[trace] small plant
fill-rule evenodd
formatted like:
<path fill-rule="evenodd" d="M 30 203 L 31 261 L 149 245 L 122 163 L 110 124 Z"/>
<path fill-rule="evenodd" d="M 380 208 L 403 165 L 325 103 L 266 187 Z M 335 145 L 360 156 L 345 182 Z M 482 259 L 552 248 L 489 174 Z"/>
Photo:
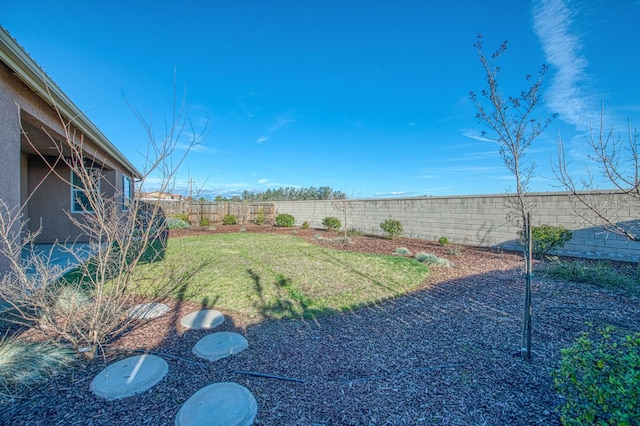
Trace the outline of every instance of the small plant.
<path fill-rule="evenodd" d="M 544 273 L 554 278 L 575 282 L 592 284 L 603 288 L 622 291 L 630 294 L 638 290 L 639 283 L 634 277 L 632 272 L 626 274 L 615 269 L 610 261 L 602 260 L 591 262 L 580 260 L 572 261 L 560 261 L 549 263 L 544 270 Z"/>
<path fill-rule="evenodd" d="M 237 224 L 237 219 L 235 215 L 224 215 L 222 221 L 223 225 L 233 225 Z"/>
<path fill-rule="evenodd" d="M 607 326 L 592 340 L 585 332 L 576 340 L 572 346 L 561 351 L 562 357 L 559 367 L 553 372 L 554 382 L 557 390 L 564 398 L 564 404 L 559 409 L 562 423 L 579 425 L 588 424 L 612 424 L 625 425 L 636 424 L 640 414 L 640 333 L 617 338 L 613 336 L 615 329 Z"/>
<path fill-rule="evenodd" d="M 461 254 L 461 250 L 459 246 L 455 245 L 447 249 L 446 253 L 449 255 L 456 256 L 460 256 Z"/>
<path fill-rule="evenodd" d="M 189 223 L 189 222 L 186 221 L 175 217 L 168 217 L 167 219 L 166 217 L 166 222 L 168 229 L 188 229 L 191 227 Z"/>
<path fill-rule="evenodd" d="M 0 337 L 0 401 L 7 397 L 18 395 L 50 378 L 63 368 L 73 363 L 74 357 L 72 352 L 50 343 L 34 342 L 28 342 L 12 337 Z"/>
<path fill-rule="evenodd" d="M 394 252 L 394 254 L 399 255 L 406 256 L 410 256 L 412 255 L 411 251 L 407 248 L 403 247 L 398 247 Z"/>
<path fill-rule="evenodd" d="M 353 241 L 348 237 L 341 236 L 335 238 L 334 241 L 336 244 L 347 245 L 352 245 L 353 243 Z"/>
<path fill-rule="evenodd" d="M 429 264 L 427 265 L 446 266 L 448 267 L 453 266 L 449 260 L 437 257 L 436 255 L 424 252 L 419 252 L 413 257 L 417 260 L 422 263 Z"/>
<path fill-rule="evenodd" d="M 319 234 L 315 234 L 313 237 L 313 239 L 318 240 L 324 240 L 324 237 L 323 236 Z"/>
<path fill-rule="evenodd" d="M 185 221 L 185 222 L 189 222 L 189 215 L 185 213 L 179 213 L 174 215 L 171 217 Z"/>
<path fill-rule="evenodd" d="M 360 230 L 355 228 L 350 228 L 347 232 L 348 235 L 351 236 L 360 236 L 364 235 L 363 231 Z"/>
<path fill-rule="evenodd" d="M 210 226 L 211 223 L 209 219 L 207 218 L 201 218 L 199 222 L 199 223 L 201 227 L 206 227 Z"/>
<path fill-rule="evenodd" d="M 259 225 L 263 225 L 265 221 L 265 215 L 264 211 L 262 207 L 259 207 L 257 214 L 256 220 L 256 224 Z"/>
<path fill-rule="evenodd" d="M 302 224 L 302 229 L 309 229 L 310 227 L 310 225 L 308 221 L 304 221 Z"/>
<path fill-rule="evenodd" d="M 450 244 L 450 241 L 445 237 L 440 237 L 438 240 L 438 244 L 440 244 L 442 246 L 446 246 Z"/>
<path fill-rule="evenodd" d="M 541 225 L 532 227 L 532 238 L 533 252 L 536 257 L 543 257 L 553 250 L 562 248 L 569 241 L 573 238 L 573 232 L 561 226 Z"/>
<path fill-rule="evenodd" d="M 342 225 L 340 220 L 336 217 L 325 217 L 322 221 L 322 225 L 330 232 L 335 232 L 340 230 L 341 226 Z"/>
<path fill-rule="evenodd" d="M 294 226 L 295 220 L 294 216 L 293 216 L 289 214 L 279 214 L 278 216 L 277 214 L 275 221 L 275 225 L 279 227 L 290 227 Z"/>
<path fill-rule="evenodd" d="M 380 227 L 383 231 L 385 236 L 390 239 L 393 239 L 397 237 L 402 234 L 403 230 L 403 226 L 398 220 L 388 219 L 380 224 Z"/>

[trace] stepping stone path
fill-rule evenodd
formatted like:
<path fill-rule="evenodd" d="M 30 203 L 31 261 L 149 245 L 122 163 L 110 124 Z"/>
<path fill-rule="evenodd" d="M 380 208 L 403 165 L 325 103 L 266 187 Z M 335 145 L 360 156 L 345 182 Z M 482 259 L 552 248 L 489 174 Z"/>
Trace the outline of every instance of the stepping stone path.
<path fill-rule="evenodd" d="M 217 332 L 208 335 L 202 338 L 197 342 L 192 351 L 198 357 L 211 361 L 215 361 L 229 356 L 235 353 L 240 352 L 248 347 L 248 341 L 241 334 L 230 332 Z"/>
<path fill-rule="evenodd" d="M 175 426 L 219 425 L 224 426 L 243 426 L 253 424 L 257 413 L 257 401 L 248 389 L 238 384 L 230 382 L 210 384 L 196 392 L 183 404 L 175 418 Z M 153 387 L 165 377 L 169 370 L 167 362 L 158 356 L 147 354 L 124 359 L 106 367 L 95 377 L 90 386 L 92 392 L 97 396 L 110 400 L 115 400 L 139 394 Z M 196 356 L 212 361 L 227 357 L 248 347 L 248 342 L 241 334 L 230 332 L 218 332 L 207 335 L 198 341 L 192 351 Z M 224 322 L 224 316 L 218 310 L 200 310 L 186 315 L 180 320 L 183 327 L 191 329 L 213 329 Z M 128 313 L 130 318 L 151 319 L 164 315 L 169 309 L 166 305 L 158 303 L 148 303 L 134 306 Z"/>
<path fill-rule="evenodd" d="M 145 354 L 124 359 L 106 367 L 92 381 L 90 387 L 92 392 L 97 396 L 110 400 L 116 400 L 135 395 L 144 392 L 157 384 L 165 377 L 169 370 L 167 362 L 163 359 L 157 356 Z"/>
<path fill-rule="evenodd" d="M 221 382 L 204 387 L 191 396 L 182 406 L 177 414 L 175 421 L 175 426 L 198 426 L 202 425 L 237 426 L 252 425 L 257 414 L 257 403 L 254 396 L 244 387 L 238 384 L 230 382 Z"/>
<path fill-rule="evenodd" d="M 146 303 L 137 305 L 130 309 L 127 314 L 129 318 L 146 319 L 154 319 L 159 317 L 163 315 L 168 312 L 170 308 L 166 305 L 158 302 L 151 303 Z"/>
<path fill-rule="evenodd" d="M 186 315 L 181 319 L 181 323 L 185 328 L 194 329 L 212 329 L 220 325 L 224 322 L 224 317 L 222 313 L 216 310 L 211 309 L 207 310 L 196 311 Z"/>

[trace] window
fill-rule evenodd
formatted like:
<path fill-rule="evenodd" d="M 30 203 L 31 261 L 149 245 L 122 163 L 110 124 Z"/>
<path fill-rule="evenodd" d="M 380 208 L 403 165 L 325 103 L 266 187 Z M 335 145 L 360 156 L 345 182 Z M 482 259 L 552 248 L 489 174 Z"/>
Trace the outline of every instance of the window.
<path fill-rule="evenodd" d="M 89 196 L 95 197 L 99 195 L 100 187 L 100 169 L 94 168 L 86 169 L 87 174 L 91 177 L 92 181 L 87 189 L 85 183 L 80 175 L 72 171 L 72 181 L 71 194 L 72 198 L 71 203 L 71 209 L 73 213 L 79 213 L 94 212 L 91 206 Z"/>
<path fill-rule="evenodd" d="M 128 211 L 131 204 L 132 198 L 132 183 L 131 178 L 128 177 L 123 175 L 123 191 L 122 189 L 123 197 L 123 205 L 122 207 L 124 211 Z"/>

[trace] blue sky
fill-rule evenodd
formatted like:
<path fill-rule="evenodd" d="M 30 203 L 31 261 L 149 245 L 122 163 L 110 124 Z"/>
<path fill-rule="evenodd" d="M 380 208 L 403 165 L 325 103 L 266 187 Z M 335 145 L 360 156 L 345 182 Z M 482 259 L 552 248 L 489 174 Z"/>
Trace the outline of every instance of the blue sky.
<path fill-rule="evenodd" d="M 226 196 L 284 186 L 329 186 L 352 197 L 497 194 L 515 187 L 513 179 L 501 162 L 496 144 L 483 139 L 468 92 L 483 90 L 483 73 L 473 45 L 479 32 L 484 36 L 485 53 L 490 54 L 506 39 L 510 47 L 501 61 L 504 93 L 515 94 L 526 87 L 525 74 L 535 74 L 543 63 L 549 64 L 540 116 L 560 114 L 528 152 L 538 168 L 530 190 L 558 191 L 550 164 L 557 158 L 556 136 L 561 133 L 575 174 L 583 174 L 587 153 L 584 136 L 604 100 L 612 124 L 623 129 L 628 118 L 640 119 L 640 85 L 636 76 L 640 66 L 640 0 L 599 1 L 551 0 L 520 1 L 470 0 L 452 2 L 417 0 L 379 1 L 350 0 L 346 1 L 134 1 L 86 2 L 63 1 L 4 2 L 0 9 L 0 22 L 117 147 L 142 169 L 146 143 L 145 132 L 128 105 L 134 106 L 161 135 L 163 118 L 172 112 L 174 77 L 180 98 L 185 89 L 189 115 L 197 130 L 207 125 L 207 139 L 190 153 L 177 178 L 175 192 L 188 192 L 188 182 L 205 197 Z"/>

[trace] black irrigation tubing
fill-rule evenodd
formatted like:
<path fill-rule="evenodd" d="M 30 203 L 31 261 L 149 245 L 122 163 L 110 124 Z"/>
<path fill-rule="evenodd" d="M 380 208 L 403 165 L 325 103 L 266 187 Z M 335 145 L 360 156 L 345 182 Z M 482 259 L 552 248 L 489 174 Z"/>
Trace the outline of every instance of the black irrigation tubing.
<path fill-rule="evenodd" d="M 261 373 L 248 371 L 236 370 L 232 373 L 239 374 L 249 375 L 251 376 L 269 378 L 281 380 L 297 382 L 302 383 L 307 383 L 307 381 L 302 379 L 293 378 L 275 375 Z"/>

